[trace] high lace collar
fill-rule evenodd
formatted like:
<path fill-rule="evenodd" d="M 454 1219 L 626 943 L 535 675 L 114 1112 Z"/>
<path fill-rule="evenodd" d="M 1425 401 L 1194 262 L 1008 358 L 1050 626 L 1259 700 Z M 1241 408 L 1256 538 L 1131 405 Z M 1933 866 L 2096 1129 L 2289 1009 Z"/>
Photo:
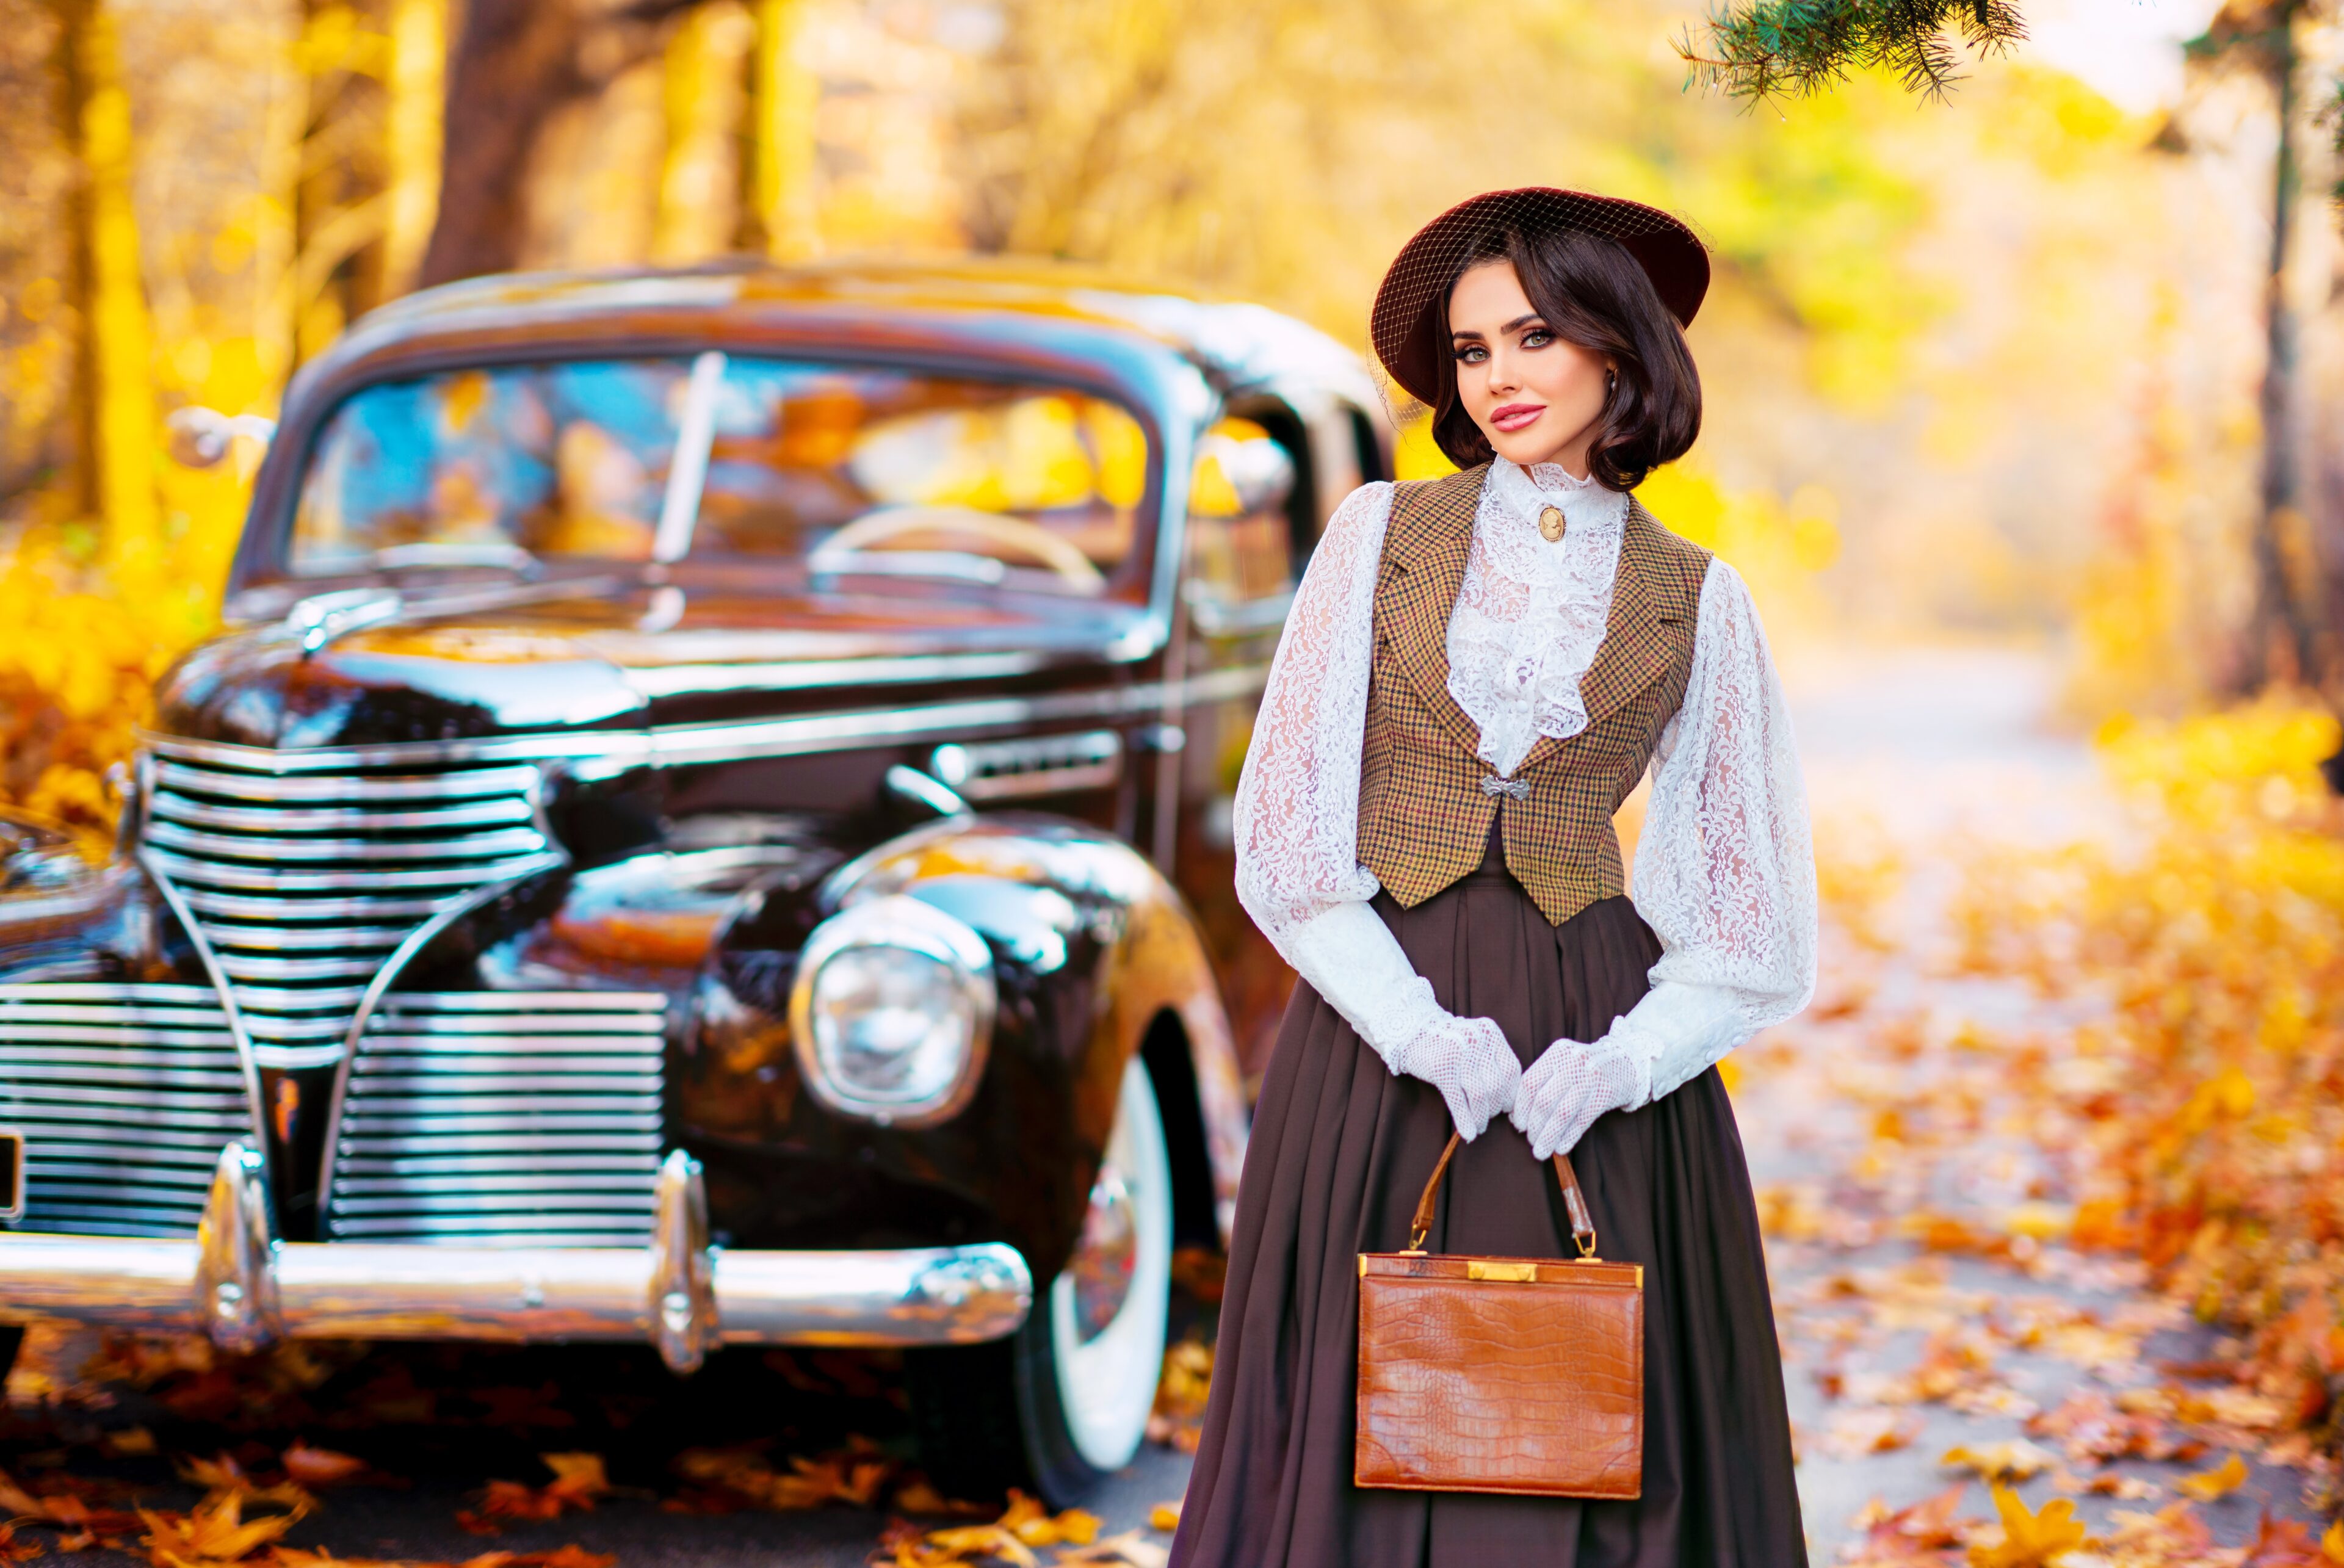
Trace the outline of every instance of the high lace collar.
<path fill-rule="evenodd" d="M 1575 477 L 1559 463 L 1541 463 L 1526 468 L 1501 458 L 1493 460 L 1484 491 L 1499 504 L 1494 510 L 1506 521 L 1529 522 L 1534 528 L 1539 515 L 1549 504 L 1561 508 L 1570 526 L 1611 527 L 1625 515 L 1627 495 L 1607 489 L 1592 477 Z"/>
<path fill-rule="evenodd" d="M 1578 688 L 1605 635 L 1627 509 L 1627 496 L 1549 463 L 1529 469 L 1498 459 L 1485 481 L 1466 570 L 1448 631 L 1449 691 L 1481 731 L 1478 753 L 1500 776 L 1511 776 L 1541 734 L 1565 739 L 1584 728 L 1589 719 Z M 1540 515 L 1549 507 L 1560 507 L 1567 522 L 1561 539 L 1549 541 L 1539 528 Z"/>

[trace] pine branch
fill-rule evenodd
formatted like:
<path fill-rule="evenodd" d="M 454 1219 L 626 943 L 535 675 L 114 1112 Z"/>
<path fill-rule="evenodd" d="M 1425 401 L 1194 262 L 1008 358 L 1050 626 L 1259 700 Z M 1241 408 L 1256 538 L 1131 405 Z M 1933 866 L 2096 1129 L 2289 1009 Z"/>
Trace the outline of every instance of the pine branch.
<path fill-rule="evenodd" d="M 1686 34 L 1676 46 L 1696 82 L 1713 90 L 1753 101 L 1809 96 L 1826 90 L 1857 69 L 1880 68 L 1894 72 L 1910 91 L 1940 99 L 1960 77 L 1961 55 L 1954 40 L 1980 55 L 2001 55 L 2026 37 L 2025 24 L 2015 0 L 1730 0 L 1708 19 L 1702 47 Z"/>

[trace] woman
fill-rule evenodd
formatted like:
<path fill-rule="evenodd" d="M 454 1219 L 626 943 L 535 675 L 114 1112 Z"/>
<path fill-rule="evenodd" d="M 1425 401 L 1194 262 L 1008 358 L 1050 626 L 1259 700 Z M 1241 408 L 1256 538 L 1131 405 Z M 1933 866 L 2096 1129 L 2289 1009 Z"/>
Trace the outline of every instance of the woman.
<path fill-rule="evenodd" d="M 1263 1086 L 1241 1189 L 1210 1402 L 1172 1558 L 1177 1568 L 1610 1568 L 1805 1563 L 1778 1351 L 1746 1163 L 1715 1063 L 1742 1040 L 1802 1008 L 1814 989 L 1815 890 L 1804 799 L 1783 697 L 1748 592 L 1732 568 L 1664 530 L 1629 494 L 1651 470 L 1684 453 L 1699 430 L 1700 384 L 1682 332 L 1707 288 L 1707 253 L 1684 225 L 1637 203 L 1536 188 L 1481 196 L 1435 220 L 1393 262 L 1373 309 L 1374 346 L 1396 382 L 1433 409 L 1433 435 L 1462 472 L 1430 482 L 1365 485 L 1341 505 L 1311 560 L 1272 670 L 1237 798 L 1238 888 L 1248 910 L 1300 976 Z M 1571 1150 L 1608 1258 L 1646 1265 L 1645 1449 L 1641 1498 L 1604 1502 L 1357 1489 L 1352 1484 L 1359 1253 L 1404 1248 L 1412 1206 L 1452 1129 L 1468 1140 L 1447 1180 L 1430 1251 L 1562 1258 L 1569 1232 L 1546 1156 Z M 1627 897 L 1611 815 L 1650 765 L 1653 784 Z"/>

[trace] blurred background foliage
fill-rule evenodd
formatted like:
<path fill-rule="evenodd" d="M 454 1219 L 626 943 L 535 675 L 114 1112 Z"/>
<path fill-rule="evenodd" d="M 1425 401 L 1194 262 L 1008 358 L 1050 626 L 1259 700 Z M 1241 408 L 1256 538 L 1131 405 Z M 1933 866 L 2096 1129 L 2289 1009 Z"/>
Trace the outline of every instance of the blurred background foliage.
<path fill-rule="evenodd" d="M 2136 113 L 2026 55 L 1974 63 L 1947 104 L 1910 93 L 1900 56 L 1853 52 L 1786 100 L 1705 88 L 1698 63 L 1725 22 L 1659 0 L 0 0 L 0 796 L 101 830 L 107 788 L 158 670 L 209 627 L 257 451 L 197 473 L 161 455 L 166 418 L 183 404 L 268 415 L 289 375 L 359 314 L 417 287 L 486 270 L 965 249 L 1056 257 L 1291 310 L 1355 344 L 1381 266 L 1413 227 L 1460 197 L 1511 183 L 1581 184 L 1685 212 L 1717 248 L 1719 281 L 1692 333 L 1710 395 L 1702 443 L 1646 491 L 1656 512 L 1745 568 L 1782 637 L 2021 636 L 2066 648 L 2078 712 L 2174 712 L 2271 682 L 2332 685 L 2319 657 L 2272 663 L 2257 544 L 2277 537 L 2302 619 L 2324 628 L 2343 551 L 2344 470 L 2308 439 L 2334 404 L 2334 228 L 2314 195 L 2333 180 L 2318 135 L 2291 138 L 2299 207 L 2280 271 L 2297 333 L 2285 422 L 2304 481 L 2275 535 L 2260 501 L 2271 197 L 2279 108 L 2309 129 L 2323 111 L 2327 23 L 2310 5 L 2283 5 L 2295 94 L 2209 46 L 2177 103 Z M 2272 8 L 2232 5 L 2214 19 L 2247 37 Z M 1439 466 L 1413 430 L 1402 445 L 1410 473 Z"/>

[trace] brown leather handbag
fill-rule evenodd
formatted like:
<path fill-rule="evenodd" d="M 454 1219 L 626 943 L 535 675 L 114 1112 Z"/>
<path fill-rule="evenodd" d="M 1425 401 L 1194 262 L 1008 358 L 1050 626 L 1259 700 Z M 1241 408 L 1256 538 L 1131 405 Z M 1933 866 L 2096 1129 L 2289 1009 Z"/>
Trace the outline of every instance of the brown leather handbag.
<path fill-rule="evenodd" d="M 1460 1141 L 1453 1134 L 1417 1205 L 1408 1251 L 1361 1255 L 1355 1482 L 1361 1487 L 1614 1499 L 1635 1499 L 1641 1492 L 1643 1417 L 1642 1268 L 1599 1259 L 1592 1219 L 1568 1157 L 1552 1160 L 1580 1256 L 1565 1260 L 1429 1255 L 1421 1249 L 1433 1225 L 1438 1189 Z"/>

